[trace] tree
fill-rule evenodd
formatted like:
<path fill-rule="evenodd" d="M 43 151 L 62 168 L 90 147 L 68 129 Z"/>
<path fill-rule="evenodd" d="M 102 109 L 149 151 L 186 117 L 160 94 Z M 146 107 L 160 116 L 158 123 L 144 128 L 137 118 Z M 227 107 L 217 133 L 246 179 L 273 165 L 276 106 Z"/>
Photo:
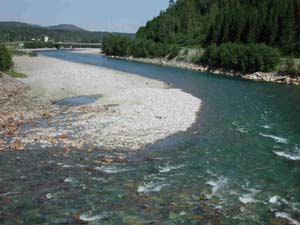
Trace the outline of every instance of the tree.
<path fill-rule="evenodd" d="M 279 49 L 285 56 L 300 56 L 300 0 L 177 0 L 174 6 L 160 13 L 160 15 L 149 21 L 145 26 L 140 28 L 137 33 L 137 39 L 145 39 L 159 43 L 184 46 L 193 45 L 200 45 L 206 47 L 214 42 L 218 45 L 228 42 L 241 43 L 263 43 Z"/>
<path fill-rule="evenodd" d="M 286 67 L 285 72 L 289 75 L 293 76 L 297 74 L 297 69 L 295 61 L 293 58 L 288 58 L 286 61 Z"/>
<path fill-rule="evenodd" d="M 286 54 L 290 55 L 293 51 L 295 46 L 295 34 L 296 36 L 295 23 L 294 16 L 293 5 L 292 1 L 286 1 L 283 9 L 282 16 L 281 14 L 279 25 L 280 23 L 278 38 L 279 45 L 283 50 Z"/>
<path fill-rule="evenodd" d="M 12 58 L 11 54 L 7 48 L 3 45 L 0 45 L 0 71 L 7 71 L 11 68 L 13 64 L 12 62 Z"/>
<path fill-rule="evenodd" d="M 267 46 L 264 44 L 246 44 L 225 43 L 218 46 L 214 44 L 208 47 L 202 58 L 202 62 L 215 67 L 220 67 L 228 69 L 233 69 L 244 73 L 249 72 L 254 72 L 261 71 L 266 72 L 276 70 L 280 62 L 280 55 L 277 49 Z"/>

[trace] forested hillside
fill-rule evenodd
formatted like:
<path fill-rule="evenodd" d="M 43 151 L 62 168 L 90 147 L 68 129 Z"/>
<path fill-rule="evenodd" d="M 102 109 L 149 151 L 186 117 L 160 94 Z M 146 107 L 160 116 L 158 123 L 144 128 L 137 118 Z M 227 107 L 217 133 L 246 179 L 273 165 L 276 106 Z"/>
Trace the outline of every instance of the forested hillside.
<path fill-rule="evenodd" d="M 104 35 L 108 34 L 108 32 L 93 32 L 87 31 L 73 25 L 61 25 L 46 27 L 35 25 L 23 23 L 15 22 L 0 22 L 0 42 L 25 41 L 30 41 L 33 39 L 37 40 L 39 39 L 43 40 L 44 36 L 48 36 L 52 40 L 56 42 L 66 42 L 64 41 L 73 42 L 100 43 Z M 127 34 L 123 33 L 119 35 L 133 37 L 133 34 Z"/>
<path fill-rule="evenodd" d="M 300 56 L 300 0 L 178 0 L 174 6 L 165 11 L 161 12 L 159 16 L 148 22 L 145 26 L 140 28 L 137 33 L 137 38 L 142 39 L 149 39 L 155 42 L 179 44 L 184 46 L 195 45 L 207 46 L 213 43 L 219 44 L 229 42 L 246 43 L 264 43 L 271 46 L 279 48 L 284 55 Z"/>

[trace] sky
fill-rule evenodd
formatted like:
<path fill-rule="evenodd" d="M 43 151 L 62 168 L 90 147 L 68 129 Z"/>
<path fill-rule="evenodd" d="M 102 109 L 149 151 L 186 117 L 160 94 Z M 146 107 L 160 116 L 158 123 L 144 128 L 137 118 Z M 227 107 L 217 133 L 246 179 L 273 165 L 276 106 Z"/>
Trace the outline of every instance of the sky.
<path fill-rule="evenodd" d="M 0 0 L 0 21 L 16 21 L 41 25 L 73 24 L 88 30 L 95 31 L 131 32 L 130 33 L 136 32 L 137 29 L 155 16 L 159 15 L 160 11 L 167 9 L 169 0 Z"/>

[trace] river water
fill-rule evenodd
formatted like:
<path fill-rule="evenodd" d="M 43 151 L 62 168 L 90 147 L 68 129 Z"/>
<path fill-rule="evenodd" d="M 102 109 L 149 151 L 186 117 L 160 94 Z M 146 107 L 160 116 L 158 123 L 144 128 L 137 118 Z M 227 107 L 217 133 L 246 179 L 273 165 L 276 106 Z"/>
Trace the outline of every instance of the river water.
<path fill-rule="evenodd" d="M 67 51 L 47 51 L 40 54 L 65 60 L 115 69 L 167 82 L 175 88 L 179 88 L 201 99 L 203 103 L 197 122 L 186 132 L 178 133 L 135 154 L 98 152 L 90 154 L 83 152 L 72 152 L 66 155 L 57 150 L 30 151 L 22 153 L 11 153 L 0 156 L 1 175 L 0 180 L 0 224 L 76 224 L 76 218 L 80 217 L 92 224 L 242 224 L 248 225 L 257 224 L 300 224 L 300 87 L 295 86 L 247 81 L 181 69 L 106 58 L 100 55 L 75 53 Z M 103 154 L 123 154 L 130 159 L 127 164 L 96 165 L 95 160 Z"/>

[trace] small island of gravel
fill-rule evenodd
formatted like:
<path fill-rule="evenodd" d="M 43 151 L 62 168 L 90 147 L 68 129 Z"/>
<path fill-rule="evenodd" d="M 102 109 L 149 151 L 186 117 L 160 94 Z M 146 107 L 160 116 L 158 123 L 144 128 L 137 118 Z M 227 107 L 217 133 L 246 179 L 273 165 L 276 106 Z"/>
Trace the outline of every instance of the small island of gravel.
<path fill-rule="evenodd" d="M 26 147 L 42 146 L 47 147 L 82 148 L 83 146 L 104 148 L 110 150 L 118 149 L 135 150 L 142 149 L 147 145 L 181 131 L 185 131 L 194 123 L 201 104 L 201 100 L 178 89 L 170 88 L 164 82 L 153 80 L 136 75 L 100 67 L 64 61 L 43 56 L 34 57 L 18 56 L 13 59 L 17 70 L 28 75 L 26 79 L 21 80 L 31 88 L 27 93 L 27 97 L 46 105 L 66 98 L 81 96 L 100 96 L 95 102 L 85 105 L 62 107 L 55 105 L 49 106 L 47 111 L 43 110 L 42 117 L 37 119 L 41 121 L 41 125 L 36 124 L 28 129 L 20 131 L 12 141 L 17 141 Z"/>

